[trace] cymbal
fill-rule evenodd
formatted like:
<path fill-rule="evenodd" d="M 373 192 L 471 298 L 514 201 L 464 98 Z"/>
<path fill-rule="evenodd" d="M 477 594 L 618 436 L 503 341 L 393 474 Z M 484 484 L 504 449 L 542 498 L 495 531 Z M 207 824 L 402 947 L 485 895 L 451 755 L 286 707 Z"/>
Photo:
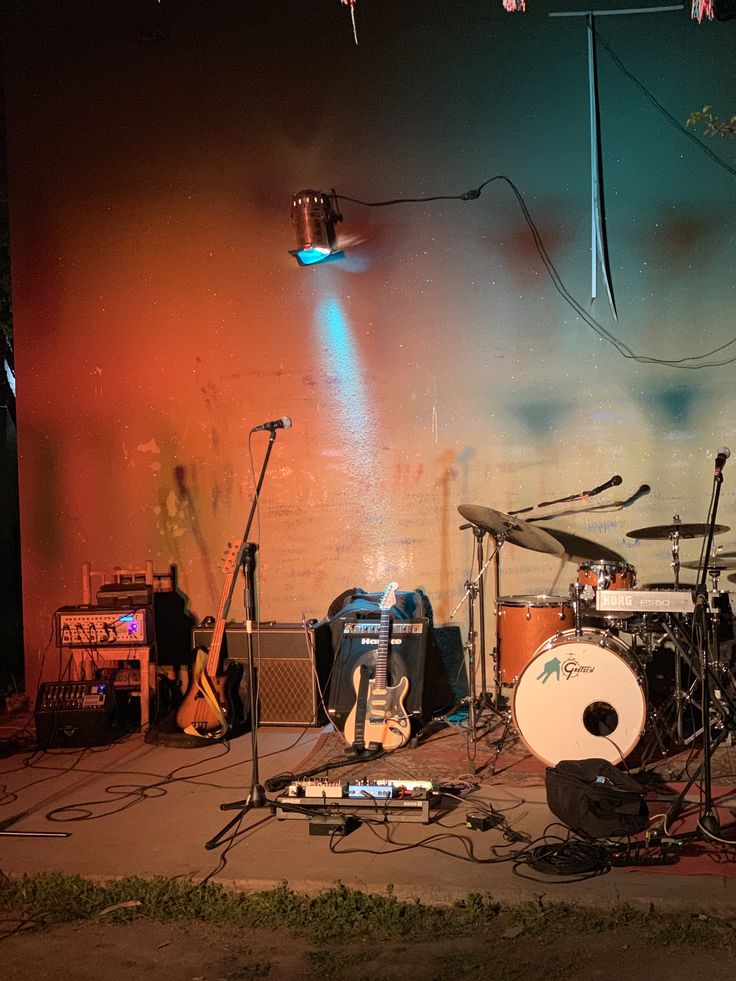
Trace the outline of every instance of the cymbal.
<path fill-rule="evenodd" d="M 689 523 L 676 524 L 648 527 L 634 530 L 626 533 L 626 537 L 638 539 L 667 539 L 673 537 L 675 533 L 679 533 L 679 538 L 684 539 L 704 537 L 707 533 L 709 528 L 707 524 Z M 722 534 L 730 530 L 729 526 L 717 525 L 714 528 L 714 534 Z"/>
<path fill-rule="evenodd" d="M 708 570 L 717 570 L 721 571 L 731 569 L 736 569 L 736 559 L 724 561 L 719 557 L 710 560 L 707 564 Z M 696 570 L 700 568 L 700 563 L 696 560 L 689 560 L 680 563 L 681 567 L 683 568 Z"/>
<path fill-rule="evenodd" d="M 736 583 L 736 574 L 732 574 L 727 577 L 727 578 L 729 582 L 733 582 Z"/>
<path fill-rule="evenodd" d="M 546 532 L 516 517 L 486 507 L 473 505 L 460 505 L 457 510 L 466 520 L 488 532 L 496 539 L 502 537 L 513 544 L 529 549 L 550 554 L 562 554 L 564 550 L 562 544 Z"/>
<path fill-rule="evenodd" d="M 569 560 L 578 562 L 591 561 L 615 562 L 624 563 L 624 558 L 618 553 L 598 543 L 567 532 L 551 528 L 546 526 L 543 530 L 558 540 L 567 554 Z"/>

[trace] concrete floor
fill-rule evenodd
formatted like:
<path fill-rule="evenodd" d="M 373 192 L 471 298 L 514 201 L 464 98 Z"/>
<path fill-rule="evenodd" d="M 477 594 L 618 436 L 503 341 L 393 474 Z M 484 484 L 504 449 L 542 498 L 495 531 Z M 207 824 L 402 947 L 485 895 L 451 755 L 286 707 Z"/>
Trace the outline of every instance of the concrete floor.
<path fill-rule="evenodd" d="M 377 826 L 363 825 L 330 848 L 330 837 L 310 835 L 308 821 L 275 819 L 269 806 L 248 811 L 231 846 L 209 850 L 204 846 L 234 816 L 220 805 L 245 797 L 251 783 L 251 736 L 247 734 L 225 744 L 187 749 L 148 744 L 138 732 L 121 742 L 97 749 L 15 753 L 0 764 L 5 791 L 0 812 L 2 872 L 10 876 L 52 870 L 104 879 L 126 875 L 183 877 L 199 883 L 206 878 L 248 889 L 268 888 L 286 880 L 296 890 L 315 891 L 339 882 L 354 888 L 383 893 L 391 883 L 397 896 L 444 904 L 478 891 L 508 903 L 538 898 L 607 906 L 621 901 L 648 907 L 690 909 L 724 916 L 736 913 L 736 877 L 709 874 L 688 875 L 618 869 L 582 883 L 528 881 L 515 875 L 510 863 L 490 864 L 492 847 L 504 845 L 500 832 L 467 830 L 463 815 L 474 807 L 472 798 L 449 810 L 433 810 L 431 824 L 399 823 Z M 496 781 L 482 786 L 476 797 L 505 812 L 511 827 L 535 837 L 552 821 L 543 786 L 521 787 Z M 272 775 L 299 770 L 321 734 L 319 729 L 261 728 L 258 739 L 260 784 Z M 487 864 L 470 862 L 453 832 L 472 842 L 474 855 Z M 38 833 L 63 832 L 68 837 L 36 837 Z M 397 844 L 422 846 L 396 852 Z"/>

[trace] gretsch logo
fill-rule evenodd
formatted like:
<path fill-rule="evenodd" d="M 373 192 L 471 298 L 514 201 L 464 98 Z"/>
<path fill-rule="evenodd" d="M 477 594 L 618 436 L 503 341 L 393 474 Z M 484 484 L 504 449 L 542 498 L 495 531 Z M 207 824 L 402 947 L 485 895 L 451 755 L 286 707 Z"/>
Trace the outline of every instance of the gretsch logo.
<path fill-rule="evenodd" d="M 573 658 L 568 658 L 561 662 L 558 657 L 554 656 L 545 663 L 537 679 L 541 684 L 545 684 L 552 678 L 559 682 L 562 674 L 567 681 L 579 675 L 590 674 L 594 672 L 595 668 L 589 665 L 581 665 Z"/>
<path fill-rule="evenodd" d="M 576 676 L 583 674 L 588 674 L 593 673 L 595 669 L 593 666 L 585 665 L 581 665 L 573 659 L 568 659 L 562 663 L 562 672 L 568 680 Z"/>

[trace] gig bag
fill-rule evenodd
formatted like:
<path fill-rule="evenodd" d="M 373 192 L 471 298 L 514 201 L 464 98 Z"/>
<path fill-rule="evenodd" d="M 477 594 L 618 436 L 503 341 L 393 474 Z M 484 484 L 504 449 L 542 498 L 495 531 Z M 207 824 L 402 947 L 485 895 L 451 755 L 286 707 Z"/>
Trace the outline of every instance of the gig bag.
<path fill-rule="evenodd" d="M 641 785 L 631 776 L 619 770 L 611 763 L 602 759 L 564 760 L 546 770 L 547 803 L 553 814 L 572 831 L 594 838 L 616 837 L 633 835 L 645 829 L 648 822 L 649 811 Z"/>

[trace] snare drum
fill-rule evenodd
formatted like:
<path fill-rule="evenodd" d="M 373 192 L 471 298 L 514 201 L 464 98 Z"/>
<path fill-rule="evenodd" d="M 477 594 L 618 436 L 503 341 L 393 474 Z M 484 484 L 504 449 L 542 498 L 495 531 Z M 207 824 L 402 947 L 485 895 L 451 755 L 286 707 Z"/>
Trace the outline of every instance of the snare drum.
<path fill-rule="evenodd" d="M 630 754 L 644 733 L 647 701 L 644 677 L 636 658 L 622 641 L 602 631 L 588 629 L 577 635 L 574 630 L 566 631 L 540 647 L 519 677 L 513 692 L 512 717 L 520 738 L 533 755 L 548 765 L 556 765 L 561 759 L 604 759 L 615 764 Z"/>
<path fill-rule="evenodd" d="M 539 646 L 561 631 L 574 627 L 574 612 L 570 600 L 563 596 L 541 595 L 518 595 L 501 597 L 496 601 L 497 615 L 498 658 L 499 682 L 505 685 L 512 685 Z"/>

